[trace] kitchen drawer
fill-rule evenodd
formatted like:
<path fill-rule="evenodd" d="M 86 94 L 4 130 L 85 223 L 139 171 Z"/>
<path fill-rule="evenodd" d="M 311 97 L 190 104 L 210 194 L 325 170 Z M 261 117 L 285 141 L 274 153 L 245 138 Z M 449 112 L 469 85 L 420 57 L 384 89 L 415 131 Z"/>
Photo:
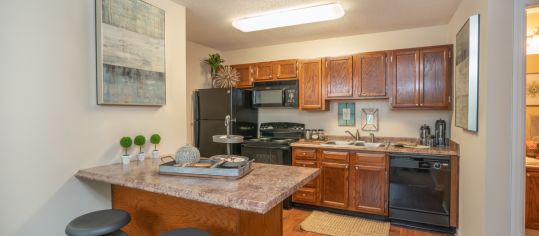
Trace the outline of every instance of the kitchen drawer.
<path fill-rule="evenodd" d="M 301 188 L 293 194 L 292 199 L 295 202 L 311 204 L 317 204 L 317 192 L 315 188 L 312 188 L 305 187 Z"/>
<path fill-rule="evenodd" d="M 322 149 L 321 154 L 322 161 L 327 162 L 349 163 L 349 153 L 345 151 L 337 151 L 323 150 Z"/>
<path fill-rule="evenodd" d="M 316 153 L 316 149 L 295 148 L 294 148 L 293 151 L 293 157 L 294 159 L 313 160 L 317 160 Z"/>
<path fill-rule="evenodd" d="M 354 153 L 352 157 L 352 163 L 370 166 L 385 166 L 386 162 L 387 162 L 387 158 L 385 153 Z"/>
<path fill-rule="evenodd" d="M 314 168 L 318 168 L 318 165 L 316 161 L 298 160 L 294 160 L 293 162 L 293 166 L 306 167 Z M 316 178 L 305 185 L 305 187 L 311 187 L 316 188 L 318 185 L 318 177 Z"/>

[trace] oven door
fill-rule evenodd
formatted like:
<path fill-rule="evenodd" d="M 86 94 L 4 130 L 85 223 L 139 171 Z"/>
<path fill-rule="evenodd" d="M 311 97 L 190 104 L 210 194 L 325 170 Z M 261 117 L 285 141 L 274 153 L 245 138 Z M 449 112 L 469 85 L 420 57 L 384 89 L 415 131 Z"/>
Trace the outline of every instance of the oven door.
<path fill-rule="evenodd" d="M 256 163 L 278 164 L 281 165 L 291 165 L 291 148 L 288 146 L 275 147 L 265 146 L 260 146 L 249 144 L 242 144 L 241 149 L 241 155 L 244 156 L 249 157 L 249 159 L 254 159 Z"/>
<path fill-rule="evenodd" d="M 449 157 L 440 157 L 396 155 L 392 154 L 390 157 L 390 171 L 389 204 L 390 218 L 394 219 L 449 227 L 450 193 L 451 184 L 450 161 Z"/>
<path fill-rule="evenodd" d="M 285 105 L 285 98 L 286 100 L 285 93 L 286 89 L 273 89 L 267 88 L 269 89 L 254 89 L 253 92 L 253 106 L 256 107 L 284 107 Z"/>

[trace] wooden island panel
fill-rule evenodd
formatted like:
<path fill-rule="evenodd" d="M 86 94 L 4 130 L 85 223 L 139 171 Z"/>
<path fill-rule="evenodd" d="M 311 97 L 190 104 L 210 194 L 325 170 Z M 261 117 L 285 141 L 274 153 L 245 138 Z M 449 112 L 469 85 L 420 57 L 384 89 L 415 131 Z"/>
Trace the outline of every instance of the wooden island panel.
<path fill-rule="evenodd" d="M 131 236 L 144 235 L 156 235 L 173 229 L 191 227 L 198 228 L 207 231 L 213 236 L 241 236 L 256 235 L 267 236 L 282 235 L 282 203 L 278 204 L 265 214 L 261 214 L 205 203 L 170 196 L 122 186 L 112 185 L 112 207 L 115 209 L 121 209 L 130 213 L 132 218 L 131 222 L 122 229 Z"/>

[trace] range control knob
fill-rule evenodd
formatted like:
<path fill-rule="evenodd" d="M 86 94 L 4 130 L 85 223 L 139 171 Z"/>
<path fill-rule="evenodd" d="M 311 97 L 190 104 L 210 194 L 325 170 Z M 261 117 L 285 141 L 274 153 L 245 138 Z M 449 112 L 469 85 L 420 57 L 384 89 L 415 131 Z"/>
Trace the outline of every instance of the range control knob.
<path fill-rule="evenodd" d="M 437 162 L 433 164 L 433 168 L 436 169 L 440 169 L 441 167 L 441 163 Z"/>

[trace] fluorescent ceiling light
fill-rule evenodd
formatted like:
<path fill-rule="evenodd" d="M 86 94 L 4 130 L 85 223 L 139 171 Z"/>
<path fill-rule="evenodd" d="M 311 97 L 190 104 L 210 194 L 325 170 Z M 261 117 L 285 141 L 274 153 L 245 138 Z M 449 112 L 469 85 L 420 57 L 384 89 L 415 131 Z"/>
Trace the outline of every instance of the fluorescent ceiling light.
<path fill-rule="evenodd" d="M 333 20 L 344 16 L 344 11 L 340 4 L 332 3 L 333 4 L 328 4 L 309 7 L 296 9 L 284 10 L 265 14 L 257 16 L 239 19 L 232 22 L 233 26 L 243 32 L 248 32 L 282 27 L 316 22 Z"/>

